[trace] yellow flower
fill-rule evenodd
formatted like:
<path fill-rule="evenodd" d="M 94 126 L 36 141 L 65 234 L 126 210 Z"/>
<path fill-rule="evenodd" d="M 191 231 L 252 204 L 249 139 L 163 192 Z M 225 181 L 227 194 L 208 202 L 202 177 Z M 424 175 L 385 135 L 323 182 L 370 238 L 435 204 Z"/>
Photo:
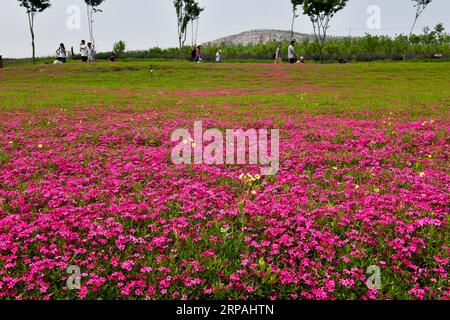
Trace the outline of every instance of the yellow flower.
<path fill-rule="evenodd" d="M 42 143 L 41 145 L 40 143 L 38 146 L 39 149 L 42 149 L 43 147 Z"/>
<path fill-rule="evenodd" d="M 195 148 L 196 147 L 196 143 L 192 143 L 192 147 Z"/>
<path fill-rule="evenodd" d="M 244 177 L 245 176 L 244 173 L 242 173 L 238 176 L 240 177 L 238 178 L 242 180 Z"/>
<path fill-rule="evenodd" d="M 419 175 L 421 178 L 425 176 L 425 172 L 420 172 Z"/>
<path fill-rule="evenodd" d="M 335 166 L 334 165 L 333 170 L 337 170 L 339 168 Z"/>
<path fill-rule="evenodd" d="M 432 157 L 431 153 L 429 156 L 428 154 L 428 158 L 431 159 Z"/>
<path fill-rule="evenodd" d="M 257 193 L 254 189 L 251 193 L 252 195 L 256 195 Z"/>
<path fill-rule="evenodd" d="M 13 141 L 9 141 L 9 144 L 13 144 Z"/>
<path fill-rule="evenodd" d="M 260 178 L 261 180 L 261 176 L 258 174 L 256 174 L 255 177 L 255 179 L 259 180 Z"/>
<path fill-rule="evenodd" d="M 356 184 L 355 189 L 359 189 L 360 187 L 361 186 L 357 185 Z"/>
<path fill-rule="evenodd" d="M 380 190 L 379 188 L 375 188 L 374 190 L 377 194 L 378 192 L 379 194 Z"/>

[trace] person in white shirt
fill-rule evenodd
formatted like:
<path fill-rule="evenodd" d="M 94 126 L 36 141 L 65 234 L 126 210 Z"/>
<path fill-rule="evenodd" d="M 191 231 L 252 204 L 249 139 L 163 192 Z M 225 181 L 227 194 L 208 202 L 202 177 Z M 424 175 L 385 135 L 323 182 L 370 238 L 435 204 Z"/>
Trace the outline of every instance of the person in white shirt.
<path fill-rule="evenodd" d="M 87 44 L 88 48 L 88 61 L 90 62 L 94 62 L 95 60 L 95 49 L 93 45 L 90 42 Z"/>
<path fill-rule="evenodd" d="M 56 52 L 57 56 L 57 60 L 61 62 L 62 63 L 66 63 L 67 57 L 67 53 L 65 47 L 63 43 L 62 42 Z"/>
<path fill-rule="evenodd" d="M 294 64 L 296 61 L 296 53 L 294 48 L 295 42 L 295 40 L 292 40 L 288 48 L 288 55 L 289 63 Z"/>
<path fill-rule="evenodd" d="M 216 63 L 221 63 L 222 61 L 222 55 L 221 57 L 222 51 L 220 50 L 219 49 L 216 53 Z"/>
<path fill-rule="evenodd" d="M 80 50 L 82 61 L 83 62 L 87 62 L 88 60 L 88 48 L 86 44 L 85 40 L 82 40 L 80 46 Z"/>

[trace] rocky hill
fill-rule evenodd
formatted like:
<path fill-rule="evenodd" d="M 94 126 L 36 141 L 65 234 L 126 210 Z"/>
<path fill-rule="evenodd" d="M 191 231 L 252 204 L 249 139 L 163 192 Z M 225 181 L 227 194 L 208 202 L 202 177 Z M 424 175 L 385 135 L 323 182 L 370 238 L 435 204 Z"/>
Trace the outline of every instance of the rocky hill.
<path fill-rule="evenodd" d="M 255 30 L 243 32 L 239 34 L 228 36 L 210 42 L 207 44 L 216 45 L 240 45 L 238 44 L 246 45 L 264 43 L 275 41 L 280 42 L 290 41 L 291 37 L 291 32 L 282 30 L 269 30 L 261 29 L 259 30 Z M 312 35 L 303 34 L 299 33 L 294 33 L 294 37 L 298 42 L 306 38 L 312 39 Z"/>

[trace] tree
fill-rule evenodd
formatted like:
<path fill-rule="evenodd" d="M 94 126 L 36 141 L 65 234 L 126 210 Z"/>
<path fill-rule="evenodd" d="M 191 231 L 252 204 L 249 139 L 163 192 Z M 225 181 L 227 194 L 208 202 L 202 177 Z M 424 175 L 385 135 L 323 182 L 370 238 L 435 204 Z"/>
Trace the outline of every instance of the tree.
<path fill-rule="evenodd" d="M 36 62 L 35 36 L 34 27 L 34 21 L 36 14 L 44 11 L 51 6 L 49 0 L 19 0 L 21 6 L 25 8 L 27 13 L 29 25 L 32 41 L 32 54 L 33 64 L 37 63 Z"/>
<path fill-rule="evenodd" d="M 427 46 L 431 45 L 436 42 L 436 33 L 435 31 L 430 29 L 431 28 L 427 26 L 423 28 L 423 33 L 422 35 L 418 35 L 412 34 L 409 38 L 409 43 L 415 45 L 413 44 L 417 44 L 421 43 Z"/>
<path fill-rule="evenodd" d="M 188 11 L 189 18 L 191 22 L 192 38 L 191 40 L 193 45 L 197 43 L 198 30 L 199 18 L 202 11 L 203 13 L 204 9 L 205 8 L 201 8 L 198 3 L 194 1 L 190 1 L 188 4 L 187 13 Z M 194 23 L 195 25 L 195 34 L 194 31 Z"/>
<path fill-rule="evenodd" d="M 445 40 L 446 36 L 445 32 L 445 28 L 443 24 L 444 23 L 440 23 L 435 26 L 434 30 L 436 37 L 437 40 L 439 44 L 445 44 Z"/>
<path fill-rule="evenodd" d="M 313 25 L 315 38 L 320 50 L 320 58 L 321 64 L 323 61 L 323 51 L 326 40 L 327 33 L 329 26 L 331 20 L 334 15 L 345 7 L 348 1 L 349 0 L 303 0 L 303 8 L 304 14 L 308 15 Z"/>
<path fill-rule="evenodd" d="M 124 41 L 120 40 L 121 41 L 116 42 L 113 47 L 113 52 L 118 56 L 124 53 L 126 49 L 126 43 Z"/>
<path fill-rule="evenodd" d="M 177 18 L 177 26 L 178 36 L 180 55 L 180 59 L 184 58 L 183 57 L 183 50 L 184 44 L 186 40 L 188 26 L 190 22 L 199 17 L 200 12 L 204 10 L 200 8 L 198 3 L 194 0 L 174 0 L 174 6 L 176 10 Z"/>
<path fill-rule="evenodd" d="M 293 14 L 291 28 L 291 42 L 294 38 L 294 26 L 295 20 L 298 16 L 297 12 L 298 8 L 298 7 L 303 5 L 303 0 L 291 0 L 291 1 L 293 8 Z"/>
<path fill-rule="evenodd" d="M 187 8 L 186 4 L 187 0 L 174 0 L 174 6 L 176 10 L 177 18 L 177 26 L 178 38 L 180 54 L 180 59 L 182 59 L 182 49 L 184 45 L 184 43 L 186 39 L 186 33 L 187 27 L 189 23 L 189 18 L 187 12 Z"/>
<path fill-rule="evenodd" d="M 404 55 L 403 60 L 405 61 L 407 57 L 410 41 L 414 31 L 414 29 L 418 20 L 421 15 L 432 1 L 433 0 L 412 0 L 416 9 L 416 11 L 414 21 L 409 34 L 405 47 Z"/>
<path fill-rule="evenodd" d="M 106 0 L 84 0 L 87 6 L 87 12 L 89 31 L 90 37 L 90 41 L 95 48 L 95 43 L 93 25 L 94 21 L 93 17 L 95 13 L 98 13 L 103 11 L 97 8 Z"/>

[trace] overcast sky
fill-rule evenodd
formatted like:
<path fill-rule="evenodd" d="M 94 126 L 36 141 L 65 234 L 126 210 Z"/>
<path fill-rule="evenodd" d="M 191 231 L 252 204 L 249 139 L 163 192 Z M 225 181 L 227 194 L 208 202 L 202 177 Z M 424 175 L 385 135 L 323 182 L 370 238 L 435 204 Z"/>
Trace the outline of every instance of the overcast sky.
<path fill-rule="evenodd" d="M 129 49 L 147 49 L 154 46 L 167 47 L 177 45 L 176 18 L 172 0 L 107 0 L 100 8 L 104 11 L 95 18 L 95 35 L 99 51 L 110 50 L 116 40 L 125 40 Z M 200 19 L 199 42 L 205 42 L 224 36 L 258 28 L 290 30 L 291 5 L 289 0 L 198 0 L 206 8 Z M 329 33 L 335 35 L 362 35 L 366 33 L 395 35 L 401 33 L 407 33 L 412 23 L 414 12 L 412 0 L 350 0 L 348 6 L 333 18 Z M 88 38 L 87 21 L 84 0 L 52 0 L 52 7 L 36 17 L 36 32 L 37 52 L 39 56 L 53 54 L 61 41 L 68 47 L 73 46 L 78 49 L 79 40 Z M 18 0 L 1 0 L 0 9 L 0 55 L 7 57 L 26 57 L 31 55 L 30 34 L 24 7 L 20 7 Z M 434 0 L 418 23 L 416 31 L 420 31 L 425 26 L 433 26 L 441 21 L 450 30 L 450 0 Z M 381 14 L 381 29 L 369 29 L 366 24 L 369 17 L 367 10 L 370 5 L 379 6 Z M 304 33 L 312 33 L 311 23 L 306 16 L 302 16 L 296 21 L 295 30 Z M 81 27 L 76 29 L 76 19 L 68 19 L 77 16 L 67 12 L 72 5 L 79 6 L 81 13 Z M 67 21 L 72 22 L 72 27 L 68 28 Z"/>

